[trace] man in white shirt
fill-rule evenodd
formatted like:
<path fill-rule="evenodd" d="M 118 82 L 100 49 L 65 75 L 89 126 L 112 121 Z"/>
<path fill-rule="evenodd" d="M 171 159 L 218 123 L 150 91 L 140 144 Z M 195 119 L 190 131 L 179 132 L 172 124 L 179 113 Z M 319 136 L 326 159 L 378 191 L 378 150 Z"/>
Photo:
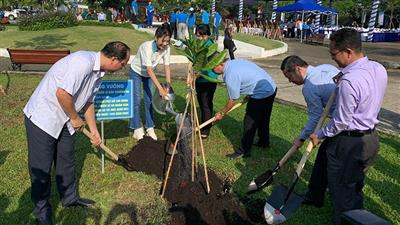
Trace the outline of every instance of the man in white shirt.
<path fill-rule="evenodd" d="M 88 207 L 96 202 L 91 200 L 80 198 L 77 192 L 77 186 L 75 176 L 74 143 L 74 132 L 83 128 L 84 122 L 78 115 L 79 110 L 83 112 L 92 136 L 91 143 L 97 145 L 102 142 L 96 126 L 94 103 L 94 97 L 100 86 L 101 79 L 107 71 L 111 72 L 119 70 L 126 65 L 130 55 L 130 49 L 126 44 L 117 41 L 108 43 L 100 52 L 78 51 L 61 59 L 53 65 L 44 77 L 32 95 L 24 109 L 28 148 L 28 164 L 31 182 L 31 197 L 34 204 L 34 213 L 38 224 L 52 224 L 50 199 L 51 181 L 50 175 L 53 162 L 55 166 L 56 182 L 63 207 L 78 206 Z"/>

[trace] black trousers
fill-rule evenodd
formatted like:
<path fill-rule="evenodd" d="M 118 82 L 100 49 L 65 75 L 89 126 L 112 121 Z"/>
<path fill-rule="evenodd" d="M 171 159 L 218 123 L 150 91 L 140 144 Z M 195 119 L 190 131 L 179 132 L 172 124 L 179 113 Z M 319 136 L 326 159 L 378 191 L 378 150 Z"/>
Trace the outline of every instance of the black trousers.
<path fill-rule="evenodd" d="M 197 98 L 199 105 L 199 106 L 201 113 L 201 123 L 202 123 L 213 117 L 213 99 L 217 84 L 216 83 L 206 82 L 196 82 L 196 86 Z M 209 135 L 212 124 L 211 124 L 201 129 L 201 133 L 205 135 Z"/>
<path fill-rule="evenodd" d="M 359 209 L 363 208 L 363 189 L 366 170 L 370 167 L 376 158 L 379 147 L 379 140 L 376 130 L 371 133 L 359 137 L 344 135 L 340 134 L 334 137 L 326 139 L 320 146 L 312 173 L 309 184 L 309 195 L 313 201 L 323 203 L 326 187 L 330 187 L 329 188 L 334 210 L 333 219 L 333 224 L 340 224 L 340 216 L 342 212 L 354 209 Z"/>
<path fill-rule="evenodd" d="M 51 216 L 52 209 L 49 201 L 50 197 L 51 183 L 51 168 L 54 161 L 57 188 L 63 205 L 64 206 L 75 201 L 79 198 L 77 191 L 75 173 L 74 136 L 71 136 L 65 124 L 57 140 L 32 123 L 29 118 L 25 117 L 25 124 L 27 136 L 28 148 L 28 164 L 31 183 L 31 198 L 34 204 L 34 213 L 36 218 L 43 218 Z"/>
<path fill-rule="evenodd" d="M 177 39 L 177 29 L 176 22 L 170 22 L 170 26 L 173 34 L 173 38 L 176 39 Z"/>
<path fill-rule="evenodd" d="M 257 99 L 249 98 L 246 109 L 246 113 L 244 117 L 243 130 L 243 135 L 241 141 L 241 145 L 240 149 L 241 153 L 246 155 L 250 154 L 251 148 L 253 144 L 254 138 L 256 131 L 257 131 L 259 139 L 258 144 L 262 145 L 269 146 L 270 143 L 269 138 L 269 127 L 271 114 L 274 100 L 276 95 L 276 90 L 273 95 L 262 99 Z"/>

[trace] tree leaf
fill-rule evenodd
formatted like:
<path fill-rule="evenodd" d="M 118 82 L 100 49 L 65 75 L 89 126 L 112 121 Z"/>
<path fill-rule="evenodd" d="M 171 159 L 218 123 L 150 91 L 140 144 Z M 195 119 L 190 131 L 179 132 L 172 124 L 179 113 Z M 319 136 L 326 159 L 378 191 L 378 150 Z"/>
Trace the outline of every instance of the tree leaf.
<path fill-rule="evenodd" d="M 226 57 L 227 55 L 227 49 L 224 50 L 214 57 L 201 69 L 206 70 L 210 70 L 214 68 L 216 66 L 222 63 Z"/>
<path fill-rule="evenodd" d="M 207 53 L 207 57 L 209 57 L 216 52 L 218 48 L 218 44 L 214 43 L 215 44 L 210 45 L 207 50 L 208 51 Z"/>
<path fill-rule="evenodd" d="M 196 55 L 195 61 L 193 63 L 193 68 L 194 68 L 196 72 L 200 72 L 202 69 L 207 63 L 207 56 L 206 51 L 203 51 L 197 54 Z"/>

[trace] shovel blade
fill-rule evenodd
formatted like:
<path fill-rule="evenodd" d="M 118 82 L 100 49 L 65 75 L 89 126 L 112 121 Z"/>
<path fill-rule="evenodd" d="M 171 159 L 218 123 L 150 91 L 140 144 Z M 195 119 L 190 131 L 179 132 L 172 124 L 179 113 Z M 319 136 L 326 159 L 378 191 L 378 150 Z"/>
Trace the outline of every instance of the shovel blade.
<path fill-rule="evenodd" d="M 247 189 L 249 193 L 255 192 L 262 189 L 267 186 L 271 185 L 273 181 L 273 171 L 271 170 L 269 170 L 260 175 L 249 184 Z"/>
<path fill-rule="evenodd" d="M 268 212 L 273 215 L 277 215 L 281 214 L 287 219 L 291 217 L 301 205 L 304 199 L 301 196 L 294 192 L 292 192 L 289 198 L 283 208 L 279 211 L 279 210 L 284 203 L 285 198 L 288 192 L 288 188 L 282 185 L 276 185 L 273 189 L 271 196 L 268 198 L 266 204 L 268 204 L 273 208 L 276 210 L 273 212 Z M 277 224 L 279 223 L 275 223 L 273 224 Z"/>

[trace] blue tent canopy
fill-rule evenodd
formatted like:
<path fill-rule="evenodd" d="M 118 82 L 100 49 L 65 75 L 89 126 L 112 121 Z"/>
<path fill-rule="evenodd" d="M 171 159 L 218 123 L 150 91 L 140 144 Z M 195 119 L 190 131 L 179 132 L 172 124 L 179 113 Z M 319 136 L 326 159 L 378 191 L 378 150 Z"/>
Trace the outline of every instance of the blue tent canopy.
<path fill-rule="evenodd" d="M 321 6 L 316 3 L 315 0 L 299 0 L 293 4 L 288 5 L 281 7 L 279 7 L 273 11 L 278 12 L 307 12 L 318 13 L 333 14 L 337 14 L 337 12 L 335 9 L 324 7 Z"/>

